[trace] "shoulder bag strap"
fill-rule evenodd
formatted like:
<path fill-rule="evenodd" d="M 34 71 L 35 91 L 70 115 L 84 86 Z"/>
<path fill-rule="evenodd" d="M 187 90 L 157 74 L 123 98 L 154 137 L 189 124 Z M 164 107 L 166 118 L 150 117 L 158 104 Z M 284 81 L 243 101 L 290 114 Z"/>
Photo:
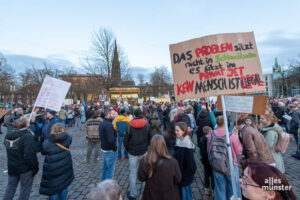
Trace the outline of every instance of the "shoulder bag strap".
<path fill-rule="evenodd" d="M 58 143 L 55 143 L 56 145 L 65 150 L 70 151 L 70 149 Z"/>

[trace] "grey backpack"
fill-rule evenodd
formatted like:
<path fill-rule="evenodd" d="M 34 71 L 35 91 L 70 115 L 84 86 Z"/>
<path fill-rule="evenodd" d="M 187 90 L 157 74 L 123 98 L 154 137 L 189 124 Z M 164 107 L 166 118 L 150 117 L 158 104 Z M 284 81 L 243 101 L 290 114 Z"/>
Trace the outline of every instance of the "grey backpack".
<path fill-rule="evenodd" d="M 217 137 L 214 133 L 214 131 L 211 131 L 212 140 L 211 144 L 209 148 L 209 152 L 208 157 L 211 167 L 218 172 L 226 175 L 230 175 L 230 168 L 228 158 L 228 154 L 226 140 L 226 136 L 222 137 Z"/>

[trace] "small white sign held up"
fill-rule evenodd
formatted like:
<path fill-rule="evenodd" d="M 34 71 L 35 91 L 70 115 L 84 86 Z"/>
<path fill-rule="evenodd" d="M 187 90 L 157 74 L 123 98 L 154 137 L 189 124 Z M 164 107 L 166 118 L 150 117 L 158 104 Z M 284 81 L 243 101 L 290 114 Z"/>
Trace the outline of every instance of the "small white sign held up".
<path fill-rule="evenodd" d="M 226 111 L 236 112 L 239 113 L 252 113 L 253 108 L 253 104 L 254 100 L 253 96 L 225 96 Z"/>
<path fill-rule="evenodd" d="M 65 98 L 68 91 L 71 85 L 71 83 L 54 78 L 47 75 L 46 75 L 41 88 L 38 95 L 37 99 L 35 103 L 35 107 L 45 107 L 43 108 L 54 110 L 58 112 L 60 110 Z"/>

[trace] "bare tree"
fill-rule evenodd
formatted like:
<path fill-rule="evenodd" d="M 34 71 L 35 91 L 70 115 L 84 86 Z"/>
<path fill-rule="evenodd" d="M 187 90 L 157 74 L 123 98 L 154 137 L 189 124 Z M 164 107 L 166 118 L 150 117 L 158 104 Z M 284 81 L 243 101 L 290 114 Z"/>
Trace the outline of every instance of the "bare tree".
<path fill-rule="evenodd" d="M 172 80 L 169 72 L 168 71 L 166 66 L 162 66 L 158 68 L 157 69 L 156 67 L 154 72 L 150 74 L 150 82 L 152 86 L 152 94 L 155 96 L 161 96 L 162 94 L 166 94 L 170 90 L 171 82 Z"/>
<path fill-rule="evenodd" d="M 138 82 L 139 86 L 144 86 L 145 84 L 145 75 L 143 73 L 139 73 L 138 75 L 137 73 L 137 77 L 139 84 Z"/>
<path fill-rule="evenodd" d="M 89 74 L 97 75 L 101 75 L 98 79 L 100 84 L 104 86 L 107 91 L 111 87 L 111 83 L 112 65 L 114 53 L 114 43 L 116 40 L 114 33 L 110 29 L 104 28 L 100 28 L 99 30 L 93 33 L 91 49 L 88 55 L 84 58 L 83 62 L 83 66 Z M 126 55 L 123 50 L 119 45 L 118 47 L 118 52 L 119 56 L 120 66 L 122 77 L 127 79 L 131 77 L 129 67 L 129 62 Z"/>
<path fill-rule="evenodd" d="M 15 84 L 15 78 L 14 73 L 15 73 L 13 69 L 7 62 L 6 58 L 0 53 L 0 96 L 9 94 L 10 90 L 10 86 Z M 1 102 L 1 98 L 0 100 Z M 4 100 L 3 98 L 2 100 Z"/>

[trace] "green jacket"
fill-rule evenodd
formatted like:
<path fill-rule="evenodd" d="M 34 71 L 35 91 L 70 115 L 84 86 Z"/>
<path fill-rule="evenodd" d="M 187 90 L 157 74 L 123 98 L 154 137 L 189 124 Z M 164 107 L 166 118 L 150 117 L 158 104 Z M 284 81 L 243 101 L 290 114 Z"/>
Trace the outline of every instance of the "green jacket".
<path fill-rule="evenodd" d="M 273 146 L 275 147 L 277 143 L 278 139 L 278 133 L 282 132 L 283 131 L 281 127 L 277 124 L 275 123 L 271 124 L 271 125 L 263 127 L 261 130 L 268 144 L 272 154 L 275 161 L 276 167 L 283 173 L 285 173 L 285 168 L 282 156 L 280 152 L 278 152 L 274 151 Z"/>

